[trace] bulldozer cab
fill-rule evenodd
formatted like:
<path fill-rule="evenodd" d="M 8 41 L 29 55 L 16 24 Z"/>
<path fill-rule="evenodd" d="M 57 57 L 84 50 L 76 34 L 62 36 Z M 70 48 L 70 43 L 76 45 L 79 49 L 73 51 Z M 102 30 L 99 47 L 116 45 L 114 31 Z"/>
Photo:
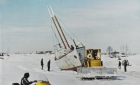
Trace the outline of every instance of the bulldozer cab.
<path fill-rule="evenodd" d="M 85 78 L 89 79 L 90 77 L 90 79 L 94 78 L 98 79 L 96 78 L 117 78 L 117 68 L 107 68 L 103 67 L 103 64 L 101 60 L 101 49 L 86 49 L 85 52 L 85 65 L 86 66 L 77 68 L 77 77 L 81 78 L 82 79 L 87 79 Z"/>
<path fill-rule="evenodd" d="M 102 67 L 101 54 L 101 49 L 86 49 L 85 58 L 85 63 L 86 67 Z"/>

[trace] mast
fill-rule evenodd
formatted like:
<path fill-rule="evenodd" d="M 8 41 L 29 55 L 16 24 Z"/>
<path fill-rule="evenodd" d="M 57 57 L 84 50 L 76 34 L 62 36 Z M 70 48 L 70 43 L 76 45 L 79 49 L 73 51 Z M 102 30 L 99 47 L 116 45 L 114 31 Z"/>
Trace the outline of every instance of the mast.
<path fill-rule="evenodd" d="M 55 26 L 60 37 L 65 49 L 66 49 L 66 45 L 65 44 L 59 31 L 54 19 L 49 9 L 48 7 L 48 9 L 49 13 L 52 19 Z"/>
<path fill-rule="evenodd" d="M 59 22 L 58 21 L 57 17 L 54 15 L 55 18 L 61 31 L 64 38 L 68 47 L 70 48 L 70 47 L 66 38 L 63 32 Z"/>
<path fill-rule="evenodd" d="M 70 48 L 70 47 L 66 38 L 63 31 L 62 30 L 61 26 L 56 16 L 53 11 L 51 5 L 50 8 L 52 12 L 53 16 L 55 19 L 58 25 L 63 36 L 65 41 L 66 41 L 67 46 Z"/>

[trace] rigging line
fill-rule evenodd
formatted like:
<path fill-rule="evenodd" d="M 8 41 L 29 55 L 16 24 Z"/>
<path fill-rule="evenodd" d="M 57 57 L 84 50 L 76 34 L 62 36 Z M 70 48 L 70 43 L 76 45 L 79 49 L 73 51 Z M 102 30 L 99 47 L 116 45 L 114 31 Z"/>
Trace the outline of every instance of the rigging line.
<path fill-rule="evenodd" d="M 68 28 L 62 21 L 58 16 L 59 19 L 65 26 L 73 35 L 80 43 L 80 40 L 71 32 Z M 64 29 L 63 30 L 66 32 Z M 70 38 L 71 38 L 71 37 L 70 36 Z"/>
<path fill-rule="evenodd" d="M 54 39 L 53 35 L 53 31 L 52 29 L 52 33 L 53 43 L 53 47 L 54 45 Z M 52 25 L 52 20 L 51 22 L 51 27 Z"/>
<path fill-rule="evenodd" d="M 72 39 L 69 34 L 65 31 L 66 30 L 62 28 L 67 35 L 68 35 L 70 39 Z"/>
<path fill-rule="evenodd" d="M 63 30 L 70 39 L 73 40 L 73 38 L 71 38 L 69 34 L 62 28 Z"/>
<path fill-rule="evenodd" d="M 76 66 L 73 64 L 72 63 L 67 57 L 66 55 L 65 59 L 66 58 L 69 63 L 70 61 L 71 66 L 72 64 L 74 68 Z M 57 39 L 59 44 L 60 44 L 58 38 L 57 38 L 52 26 L 51 26 L 53 33 L 54 31 L 55 36 Z"/>
<path fill-rule="evenodd" d="M 69 63 L 70 61 L 71 66 L 72 64 L 74 68 L 76 66 L 73 64 L 72 63 L 67 57 L 66 55 L 65 59 L 66 58 Z M 60 44 L 58 38 L 57 38 L 52 26 L 51 25 L 52 31 L 53 33 L 54 31 L 55 36 L 57 39 L 59 44 Z"/>
<path fill-rule="evenodd" d="M 66 30 L 62 28 L 62 25 L 61 28 L 71 40 L 73 40 L 70 36 L 66 31 Z M 65 42 L 66 42 L 66 41 L 65 40 Z"/>
<path fill-rule="evenodd" d="M 72 39 L 70 35 L 66 32 L 66 30 L 62 28 L 68 36 L 68 37 Z M 62 22 L 60 19 L 59 20 Z"/>
<path fill-rule="evenodd" d="M 54 44 L 55 40 L 54 42 L 53 30 L 52 31 L 53 42 L 53 46 L 55 45 Z M 51 21 L 51 27 L 52 25 L 52 19 Z M 55 48 L 53 47 L 53 50 L 55 51 Z"/>
<path fill-rule="evenodd" d="M 59 47 L 61 48 L 62 47 L 58 39 L 54 30 L 53 29 L 52 25 L 51 24 L 52 31 L 53 31 L 58 43 Z"/>
<path fill-rule="evenodd" d="M 55 40 L 53 35 L 53 31 L 52 29 L 52 33 L 53 43 L 53 49 L 55 53 L 54 43 L 55 43 L 54 39 Z M 50 25 L 52 28 L 52 19 L 50 17 L 51 21 L 50 19 L 51 22 Z M 50 14 L 50 16 L 51 16 L 51 15 Z"/>
<path fill-rule="evenodd" d="M 55 32 L 54 31 L 52 25 L 51 27 L 53 32 L 59 44 L 60 44 Z"/>

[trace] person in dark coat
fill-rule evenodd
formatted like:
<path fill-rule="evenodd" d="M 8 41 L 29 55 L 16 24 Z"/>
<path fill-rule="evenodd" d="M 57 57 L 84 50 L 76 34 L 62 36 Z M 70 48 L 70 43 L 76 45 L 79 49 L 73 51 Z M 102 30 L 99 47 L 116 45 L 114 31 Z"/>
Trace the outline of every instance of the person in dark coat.
<path fill-rule="evenodd" d="M 43 71 L 44 62 L 43 64 L 43 59 L 41 59 L 41 63 L 42 69 Z"/>
<path fill-rule="evenodd" d="M 127 70 L 127 62 L 128 61 L 124 60 L 124 72 L 128 71 Z"/>
<path fill-rule="evenodd" d="M 95 60 L 96 60 L 97 53 L 92 51 L 92 55 Z"/>
<path fill-rule="evenodd" d="M 121 69 L 121 62 L 119 60 L 118 68 Z"/>
<path fill-rule="evenodd" d="M 47 64 L 48 70 L 49 72 L 50 70 L 50 65 L 51 61 L 49 60 Z"/>
<path fill-rule="evenodd" d="M 74 48 L 72 44 L 70 49 L 73 50 L 74 50 Z"/>
<path fill-rule="evenodd" d="M 29 75 L 30 77 L 29 73 L 25 73 L 23 78 L 21 80 L 21 84 L 19 85 L 30 85 L 35 82 L 38 82 L 36 80 L 34 81 L 28 81 Z"/>

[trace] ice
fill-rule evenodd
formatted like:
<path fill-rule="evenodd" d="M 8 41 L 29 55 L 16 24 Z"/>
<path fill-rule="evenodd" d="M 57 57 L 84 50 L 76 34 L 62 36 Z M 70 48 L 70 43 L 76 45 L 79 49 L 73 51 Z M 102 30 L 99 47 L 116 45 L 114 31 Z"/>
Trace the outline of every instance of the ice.
<path fill-rule="evenodd" d="M 139 59 L 140 61 L 140 55 L 133 55 L 128 57 L 124 57 L 128 59 L 131 66 L 127 66 L 127 72 L 124 72 L 124 68 L 122 65 L 120 70 L 119 68 L 118 70 L 118 58 L 109 58 L 108 56 L 104 55 L 103 54 L 102 59 L 104 67 L 109 68 L 117 68 L 118 74 L 118 78 L 115 80 L 89 80 L 83 81 L 79 78 L 77 78 L 77 72 L 73 71 L 61 71 L 57 66 L 55 63 L 54 58 L 54 54 L 10 54 L 10 56 L 4 56 L 4 60 L 0 59 L 0 85 L 12 85 L 12 83 L 19 83 L 25 72 L 29 72 L 30 74 L 29 81 L 35 80 L 39 80 L 39 76 L 41 75 L 45 75 L 47 80 L 52 84 L 50 85 L 95 85 L 93 84 L 100 85 L 139 85 L 140 81 L 140 64 Z M 50 58 L 51 62 L 51 70 L 49 73 L 47 70 L 47 63 Z M 41 67 L 40 62 L 43 57 L 44 65 L 44 70 L 41 69 Z M 124 59 L 123 57 L 121 61 Z M 34 85 L 33 83 L 32 85 Z"/>

